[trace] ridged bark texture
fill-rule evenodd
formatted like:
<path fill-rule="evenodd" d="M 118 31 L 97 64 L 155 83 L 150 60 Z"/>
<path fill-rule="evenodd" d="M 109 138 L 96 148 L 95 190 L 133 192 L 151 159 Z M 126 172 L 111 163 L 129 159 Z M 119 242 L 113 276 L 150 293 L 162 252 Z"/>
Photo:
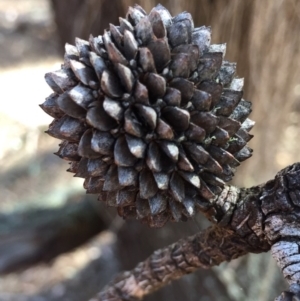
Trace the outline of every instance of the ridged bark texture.
<path fill-rule="evenodd" d="M 151 255 L 147 260 L 138 264 L 136 268 L 130 272 L 125 272 L 121 274 L 114 280 L 112 284 L 105 289 L 93 300 L 104 301 L 112 301 L 139 300 L 146 295 L 169 283 L 170 281 L 175 280 L 200 268 L 209 268 L 224 261 L 229 261 L 245 254 L 251 250 L 247 242 L 235 233 L 215 225 L 200 233 L 185 239 L 183 239 L 163 249 L 158 250 Z"/>
<path fill-rule="evenodd" d="M 238 257 L 250 252 L 259 253 L 269 251 L 272 247 L 272 254 L 282 269 L 285 277 L 291 286 L 289 292 L 285 292 L 275 300 L 280 301 L 297 301 L 300 294 L 300 257 L 299 253 L 300 229 L 299 215 L 300 193 L 300 164 L 298 163 L 279 172 L 274 179 L 262 185 L 247 189 L 238 189 L 234 187 L 226 187 L 223 194 L 212 206 L 213 210 L 206 214 L 211 216 L 211 220 L 216 220 L 216 225 L 194 236 L 183 239 L 172 245 L 157 251 L 145 261 L 141 263 L 132 271 L 122 273 L 109 285 L 92 300 L 103 301 L 140 300 L 146 295 L 174 280 L 199 268 L 207 268 Z M 227 210 L 223 205 L 228 203 Z"/>
<path fill-rule="evenodd" d="M 288 167 L 279 173 L 275 180 L 267 183 L 265 192 L 262 196 L 262 210 L 267 217 L 265 221 L 265 232 L 268 240 L 272 245 L 272 255 L 280 268 L 285 278 L 290 285 L 290 291 L 282 293 L 275 301 L 296 301 L 300 300 L 300 225 L 299 221 L 300 213 L 300 164 L 295 164 L 292 166 Z"/>

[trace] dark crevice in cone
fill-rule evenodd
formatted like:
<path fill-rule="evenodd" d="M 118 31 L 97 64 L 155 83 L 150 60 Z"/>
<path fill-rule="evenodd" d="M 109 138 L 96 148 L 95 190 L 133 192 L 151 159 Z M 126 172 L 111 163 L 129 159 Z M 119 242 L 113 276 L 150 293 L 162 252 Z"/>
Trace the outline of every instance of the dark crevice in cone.
<path fill-rule="evenodd" d="M 235 77 L 236 64 L 223 60 L 226 44 L 210 45 L 211 29 L 205 26 L 195 28 L 192 17 L 189 13 L 183 12 L 173 18 L 165 7 L 158 5 L 148 14 L 139 6 L 130 7 L 125 18 L 119 18 L 120 25 L 111 24 L 102 36 L 90 36 L 88 42 L 77 38 L 74 46 L 67 44 L 64 64 L 60 70 L 46 74 L 45 79 L 53 92 L 40 107 L 54 119 L 47 132 L 50 136 L 63 140 L 56 155 L 70 162 L 69 172 L 85 179 L 84 186 L 88 193 L 100 194 L 98 199 L 118 208 L 118 213 L 125 218 L 136 218 L 152 226 L 158 227 L 169 221 L 183 221 L 195 215 L 198 211 L 207 212 L 227 181 L 231 180 L 238 165 L 253 154 L 247 143 L 253 137 L 249 132 L 255 123 L 248 118 L 251 111 L 251 103 L 242 98 L 243 80 Z"/>

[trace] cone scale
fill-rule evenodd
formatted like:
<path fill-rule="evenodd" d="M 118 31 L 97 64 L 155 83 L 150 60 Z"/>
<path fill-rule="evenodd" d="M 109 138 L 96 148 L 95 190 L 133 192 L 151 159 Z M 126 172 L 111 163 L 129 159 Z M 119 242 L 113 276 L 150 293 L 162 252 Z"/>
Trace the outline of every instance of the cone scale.
<path fill-rule="evenodd" d="M 226 45 L 210 45 L 211 28 L 203 26 L 195 29 L 191 15 L 185 11 L 174 17 L 161 5 L 156 6 L 148 15 L 139 5 L 129 8 L 126 18 L 119 18 L 119 25 L 110 25 L 103 35 L 96 37 L 90 36 L 89 42 L 76 38 L 75 46 L 66 44 L 64 62 L 60 70 L 45 74 L 46 83 L 52 88 L 53 92 L 40 107 L 54 118 L 47 132 L 51 136 L 63 140 L 56 155 L 70 162 L 69 171 L 84 179 L 84 187 L 88 193 L 99 194 L 99 200 L 117 208 L 119 215 L 125 218 L 136 218 L 154 227 L 161 227 L 168 221 L 186 220 L 204 208 L 209 209 L 209 204 L 218 196 L 226 182 L 231 180 L 238 165 L 249 157 L 252 151 L 246 144 L 253 137 L 249 133 L 254 124 L 248 117 L 251 111 L 251 103 L 242 98 L 243 79 L 235 78 L 236 64 L 224 60 Z"/>

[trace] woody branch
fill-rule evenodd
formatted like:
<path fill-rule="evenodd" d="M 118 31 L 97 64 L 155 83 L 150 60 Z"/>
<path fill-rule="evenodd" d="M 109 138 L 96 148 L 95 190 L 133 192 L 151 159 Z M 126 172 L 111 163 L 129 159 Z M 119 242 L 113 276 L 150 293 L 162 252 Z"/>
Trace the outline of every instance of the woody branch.
<path fill-rule="evenodd" d="M 272 254 L 282 270 L 285 277 L 291 286 L 290 292 L 285 292 L 275 300 L 280 301 L 289 301 L 295 295 L 299 296 L 300 270 L 299 240 L 300 232 L 299 216 L 300 192 L 300 164 L 296 163 L 279 172 L 274 179 L 262 185 L 246 189 L 238 189 L 232 186 L 226 186 L 218 198 L 213 201 L 210 209 L 204 213 L 212 220 L 215 221 L 215 225 L 193 236 L 181 240 L 165 248 L 156 251 L 147 259 L 139 264 L 131 271 L 121 273 L 92 300 L 101 301 L 115 301 L 140 300 L 146 295 L 151 293 L 172 281 L 201 268 L 209 268 L 225 261 L 229 261 L 250 252 L 259 253 L 269 251 L 272 247 Z"/>

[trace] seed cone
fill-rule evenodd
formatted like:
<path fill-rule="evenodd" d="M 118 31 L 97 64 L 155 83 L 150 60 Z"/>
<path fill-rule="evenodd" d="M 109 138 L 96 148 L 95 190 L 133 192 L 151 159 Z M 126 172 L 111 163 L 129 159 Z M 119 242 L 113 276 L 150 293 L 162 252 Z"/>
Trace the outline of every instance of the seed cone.
<path fill-rule="evenodd" d="M 121 18 L 118 27 L 111 24 L 102 36 L 90 37 L 88 42 L 77 38 L 74 46 L 67 44 L 64 62 L 60 70 L 45 74 L 46 82 L 54 91 L 40 107 L 54 119 L 46 133 L 63 141 L 56 155 L 71 162 L 69 171 L 85 179 L 84 186 L 88 193 L 99 194 L 99 199 L 118 209 L 118 213 L 125 218 L 134 217 L 156 227 L 163 226 L 168 220 L 179 221 L 191 217 L 198 211 L 208 210 L 212 201 L 217 197 L 225 183 L 231 180 L 238 164 L 251 156 L 252 151 L 246 144 L 252 137 L 249 132 L 255 123 L 247 118 L 251 111 L 251 103 L 242 98 L 243 79 L 235 78 L 236 64 L 224 60 L 226 45 L 210 45 L 211 31 L 209 27 L 195 28 L 190 13 L 184 12 L 174 17 L 160 4 L 148 14 L 138 5 L 129 8 L 125 19 Z"/>

